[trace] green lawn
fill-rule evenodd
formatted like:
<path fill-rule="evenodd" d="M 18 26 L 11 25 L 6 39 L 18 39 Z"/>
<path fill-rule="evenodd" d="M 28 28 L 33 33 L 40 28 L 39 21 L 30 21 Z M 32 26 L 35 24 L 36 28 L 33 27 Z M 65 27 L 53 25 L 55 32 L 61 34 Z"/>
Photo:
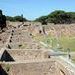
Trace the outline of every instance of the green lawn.
<path fill-rule="evenodd" d="M 75 37 L 67 37 L 63 36 L 63 37 L 57 39 L 57 38 L 50 36 L 51 35 L 46 36 L 40 35 L 42 36 L 36 36 L 35 39 L 39 41 L 41 41 L 45 43 L 49 46 L 51 46 L 52 49 L 54 49 L 58 48 L 59 50 L 66 51 L 68 47 L 71 51 L 75 51 Z"/>
<path fill-rule="evenodd" d="M 72 62 L 75 63 L 75 59 L 72 59 Z"/>
<path fill-rule="evenodd" d="M 49 35 L 47 36 L 39 35 L 41 36 L 36 36 L 33 38 L 39 41 L 41 41 L 45 43 L 49 46 L 52 46 L 50 48 L 54 50 L 61 51 L 65 51 L 66 52 L 68 48 L 72 51 L 75 51 L 75 37 L 68 37 L 62 36 L 64 37 L 58 38 L 58 39 Z M 72 62 L 75 63 L 75 58 L 72 58 Z M 57 45 L 59 42 L 59 48 Z"/>
<path fill-rule="evenodd" d="M 63 37 L 59 39 L 60 43 L 61 46 L 65 49 L 70 48 L 71 51 L 75 51 L 75 38 L 73 37 L 68 38 L 70 37 Z"/>

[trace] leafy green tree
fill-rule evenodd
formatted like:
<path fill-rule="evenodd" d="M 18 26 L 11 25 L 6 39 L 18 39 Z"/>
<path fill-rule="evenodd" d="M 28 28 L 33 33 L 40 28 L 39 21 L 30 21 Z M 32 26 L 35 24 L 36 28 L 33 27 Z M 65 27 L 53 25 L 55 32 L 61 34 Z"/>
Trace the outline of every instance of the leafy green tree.
<path fill-rule="evenodd" d="M 7 21 L 14 21 L 14 18 L 10 16 L 6 16 Z"/>
<path fill-rule="evenodd" d="M 58 10 L 54 11 L 51 13 L 49 15 L 40 17 L 34 21 L 38 21 L 42 23 L 43 24 L 44 23 L 48 23 L 61 24 L 69 24 L 75 22 L 75 12 L 66 12 L 61 10 Z"/>
<path fill-rule="evenodd" d="M 67 23 L 71 23 L 71 15 L 65 12 L 65 11 L 58 10 L 56 11 L 55 11 L 48 15 L 47 23 L 48 22 L 52 22 L 50 23 L 59 24 L 57 23 L 62 24 Z"/>
<path fill-rule="evenodd" d="M 10 16 L 6 16 L 6 19 L 9 21 L 13 21 L 13 22 L 17 21 L 21 22 L 26 21 L 28 20 L 25 18 L 24 19 L 22 15 L 20 16 L 16 16 L 12 17 Z"/>
<path fill-rule="evenodd" d="M 61 14 L 66 13 L 64 11 L 58 10 L 57 12 L 57 10 L 53 12 L 48 15 L 47 23 L 48 22 L 50 22 L 55 24 L 59 23 L 61 19 L 59 18 L 61 18 L 60 15 Z"/>
<path fill-rule="evenodd" d="M 14 19 L 16 21 L 20 21 L 21 22 L 22 21 L 22 17 L 20 16 L 15 16 Z"/>
<path fill-rule="evenodd" d="M 41 17 L 36 19 L 35 21 L 41 22 L 43 24 L 47 24 L 47 20 L 46 22 L 47 16 L 41 16 Z"/>
<path fill-rule="evenodd" d="M 21 16 L 15 16 L 14 18 L 14 22 L 15 21 L 23 22 L 21 21 L 28 21 L 26 19 Z"/>
<path fill-rule="evenodd" d="M 75 23 L 75 12 L 66 12 L 71 15 L 71 19 L 72 23 Z"/>

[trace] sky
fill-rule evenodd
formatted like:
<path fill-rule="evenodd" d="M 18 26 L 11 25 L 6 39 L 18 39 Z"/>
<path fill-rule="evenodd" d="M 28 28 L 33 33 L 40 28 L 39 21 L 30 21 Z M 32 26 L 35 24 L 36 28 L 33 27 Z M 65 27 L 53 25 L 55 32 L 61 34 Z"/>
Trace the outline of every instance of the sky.
<path fill-rule="evenodd" d="M 0 9 L 2 9 L 3 13 L 4 14 L 10 16 L 14 16 L 23 14 L 25 18 L 29 19 L 30 20 L 34 20 L 34 19 L 44 15 L 47 15 L 53 11 L 58 10 L 70 11 L 68 12 L 72 11 L 70 12 L 74 11 L 75 13 L 75 0 L 0 0 Z"/>

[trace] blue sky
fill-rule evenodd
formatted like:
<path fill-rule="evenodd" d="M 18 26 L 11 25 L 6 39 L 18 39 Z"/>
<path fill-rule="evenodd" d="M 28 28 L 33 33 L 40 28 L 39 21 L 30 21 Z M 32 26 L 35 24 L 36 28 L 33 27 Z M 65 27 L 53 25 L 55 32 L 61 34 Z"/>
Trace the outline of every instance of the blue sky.
<path fill-rule="evenodd" d="M 75 0 L 0 0 L 0 9 L 4 10 L 3 11 L 3 14 L 10 16 L 20 15 L 23 14 L 25 18 L 26 17 L 28 19 L 32 20 L 38 17 L 43 15 L 47 15 L 51 12 L 55 10 L 60 10 L 71 11 L 75 11 Z"/>

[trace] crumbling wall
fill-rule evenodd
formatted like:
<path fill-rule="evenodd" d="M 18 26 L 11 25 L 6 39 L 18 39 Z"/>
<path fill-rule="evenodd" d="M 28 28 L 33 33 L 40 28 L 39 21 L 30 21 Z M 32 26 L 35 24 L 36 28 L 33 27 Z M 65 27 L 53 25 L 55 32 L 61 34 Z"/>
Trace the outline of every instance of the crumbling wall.
<path fill-rule="evenodd" d="M 39 61 L 41 62 L 33 62 L 23 63 L 19 63 L 13 64 L 11 68 L 10 67 L 10 71 L 9 75 L 61 75 L 57 73 L 59 72 L 58 71 L 56 67 L 55 66 L 55 61 L 41 61 L 43 62 Z"/>
<path fill-rule="evenodd" d="M 10 57 L 14 57 L 13 58 L 16 62 L 21 61 L 23 61 L 33 59 L 44 59 L 44 55 L 43 50 L 7 50 L 7 52 L 12 56 Z"/>

